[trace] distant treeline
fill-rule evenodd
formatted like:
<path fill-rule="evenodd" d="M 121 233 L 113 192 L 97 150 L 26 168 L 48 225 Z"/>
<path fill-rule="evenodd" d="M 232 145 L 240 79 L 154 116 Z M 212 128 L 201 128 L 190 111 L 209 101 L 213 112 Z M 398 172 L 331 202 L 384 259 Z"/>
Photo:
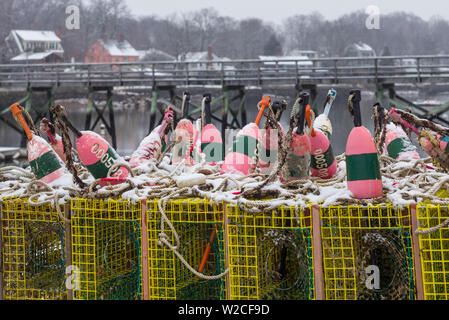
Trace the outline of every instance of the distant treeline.
<path fill-rule="evenodd" d="M 354 42 L 362 41 L 374 48 L 378 55 L 382 54 L 387 46 L 390 55 L 449 53 L 449 21 L 436 17 L 427 21 L 413 14 L 401 12 L 380 16 L 380 30 L 368 30 L 365 25 L 367 15 L 362 11 L 353 12 L 334 20 L 326 20 L 320 13 L 301 14 L 300 10 L 292 8 L 292 16 L 275 24 L 254 18 L 240 20 L 220 15 L 213 7 L 191 12 L 174 14 L 166 17 L 151 16 L 137 17 L 131 15 L 124 0 L 0 0 L 0 58 L 6 63 L 7 55 L 4 40 L 11 29 L 61 30 L 66 59 L 73 57 L 78 61 L 82 61 L 88 48 L 98 39 L 106 35 L 110 38 L 118 39 L 121 34 L 138 50 L 153 48 L 163 51 L 175 57 L 183 53 L 194 50 L 206 51 L 208 46 L 212 46 L 216 55 L 233 59 L 245 59 L 256 58 L 260 55 L 288 54 L 294 49 L 318 51 L 321 55 L 332 56 L 342 55 L 346 46 Z M 81 26 L 80 30 L 67 30 L 64 25 L 67 18 L 66 9 L 70 5 L 76 5 L 80 7 Z"/>

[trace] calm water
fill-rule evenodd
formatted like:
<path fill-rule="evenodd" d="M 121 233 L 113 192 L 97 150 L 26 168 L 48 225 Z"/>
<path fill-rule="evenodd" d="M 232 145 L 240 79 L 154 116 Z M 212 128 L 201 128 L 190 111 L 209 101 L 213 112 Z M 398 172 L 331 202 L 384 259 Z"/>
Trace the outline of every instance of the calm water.
<path fill-rule="evenodd" d="M 140 142 L 149 132 L 149 120 L 150 114 L 148 110 L 133 108 L 125 110 L 121 108 L 115 112 L 118 152 L 122 155 L 129 155 L 136 149 Z M 353 120 L 348 111 L 347 104 L 349 90 L 339 90 L 338 95 L 330 115 L 334 130 L 331 142 L 334 150 L 335 154 L 342 154 L 345 150 L 346 140 L 353 126 Z M 362 102 L 361 104 L 363 124 L 372 132 L 374 127 L 373 120 L 371 119 L 372 111 L 372 106 L 375 102 L 374 92 L 362 91 Z M 4 123 L 0 123 L 0 146 L 5 146 L 16 147 L 20 145 L 21 136 L 16 132 L 8 127 Z M 65 103 L 69 114 L 69 118 L 77 128 L 84 129 L 85 112 L 79 111 L 79 107 Z M 253 121 L 257 115 L 257 110 L 256 106 L 263 92 L 258 92 L 248 93 L 247 106 L 248 121 Z M 285 99 L 289 102 L 289 108 L 284 113 L 281 119 L 281 123 L 286 131 L 288 128 L 289 115 L 294 101 L 294 96 L 287 95 L 279 96 Z M 319 92 L 318 108 L 321 113 L 323 110 L 323 103 L 327 90 L 323 90 Z M 215 123 L 218 129 L 222 128 L 219 123 Z M 99 124 L 94 131 L 100 132 Z M 97 117 L 93 116 L 92 122 Z M 199 100 L 200 95 L 195 98 Z"/>

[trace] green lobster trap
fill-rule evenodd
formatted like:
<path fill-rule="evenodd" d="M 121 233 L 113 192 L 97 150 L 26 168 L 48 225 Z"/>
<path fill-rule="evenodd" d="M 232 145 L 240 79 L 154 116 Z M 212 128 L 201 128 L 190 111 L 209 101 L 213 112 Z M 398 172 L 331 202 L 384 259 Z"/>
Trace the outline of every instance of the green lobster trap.
<path fill-rule="evenodd" d="M 224 204 L 211 204 L 205 199 L 182 199 L 166 201 L 165 214 L 173 226 L 180 239 L 180 247 L 176 249 L 189 265 L 197 271 L 207 276 L 219 275 L 225 272 L 224 226 Z M 210 280 L 199 277 L 189 270 L 179 257 L 169 248 L 159 242 L 161 231 L 161 213 L 158 207 L 159 200 L 150 200 L 147 205 L 148 245 L 148 277 L 149 299 L 156 300 L 162 299 L 179 300 L 226 300 L 226 276 Z M 175 238 L 172 230 L 165 225 L 164 232 L 171 244 L 175 245 Z M 204 269 L 200 271 L 203 259 Z M 210 245 L 210 252 L 206 251 Z"/>
<path fill-rule="evenodd" d="M 447 225 L 432 232 L 427 234 L 419 234 L 419 240 L 422 270 L 424 299 L 427 300 L 449 300 L 449 229 Z M 417 208 L 418 230 L 433 228 L 441 224 L 449 218 L 449 210 L 447 206 L 424 204 L 419 204 Z"/>
<path fill-rule="evenodd" d="M 314 277 L 313 256 L 312 227 L 310 210 L 297 210 L 291 207 L 282 207 L 269 212 L 249 213 L 235 205 L 227 205 L 228 223 L 228 244 L 229 262 L 230 300 L 311 300 L 315 298 L 314 289 Z"/>
<path fill-rule="evenodd" d="M 402 210 L 389 205 L 381 205 L 368 207 L 354 206 L 331 206 L 327 208 L 320 208 L 324 275 L 324 291 L 326 300 L 412 300 L 416 299 L 415 277 L 411 231 L 411 217 L 409 208 Z"/>
<path fill-rule="evenodd" d="M 71 203 L 72 217 L 72 257 L 74 280 L 74 286 L 73 293 L 74 299 L 83 300 L 138 300 L 142 298 L 141 289 L 141 230 L 140 225 L 141 207 L 140 203 L 134 204 L 121 200 L 99 200 L 73 199 Z"/>
<path fill-rule="evenodd" d="M 65 249 L 65 227 L 57 211 L 48 205 L 31 206 L 27 200 L 11 199 L 3 201 L 1 206 L 2 222 L 1 228 L 2 232 L 3 284 L 3 298 L 9 300 L 62 300 L 67 299 L 67 291 L 65 283 L 66 262 Z"/>

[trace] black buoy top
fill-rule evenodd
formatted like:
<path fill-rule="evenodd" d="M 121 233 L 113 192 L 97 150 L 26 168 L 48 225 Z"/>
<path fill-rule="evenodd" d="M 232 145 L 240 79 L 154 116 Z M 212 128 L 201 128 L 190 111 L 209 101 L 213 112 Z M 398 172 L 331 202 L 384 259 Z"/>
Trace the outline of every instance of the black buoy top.
<path fill-rule="evenodd" d="M 361 113 L 360 108 L 361 94 L 360 90 L 352 90 L 349 95 L 353 95 L 352 100 L 352 110 L 354 118 L 354 126 L 356 127 L 360 127 L 362 126 Z"/>
<path fill-rule="evenodd" d="M 186 91 L 183 95 L 184 97 L 183 101 L 184 103 L 182 110 L 183 113 L 182 118 L 183 119 L 188 119 L 189 109 L 190 105 L 191 95 L 190 93 Z"/>
<path fill-rule="evenodd" d="M 207 93 L 203 95 L 203 97 L 205 100 L 205 121 L 204 125 L 207 125 L 212 123 L 211 105 L 212 97 L 211 99 L 211 94 Z"/>
<path fill-rule="evenodd" d="M 279 121 L 282 115 L 283 111 L 285 111 L 285 110 L 287 106 L 285 102 L 286 101 L 281 101 L 277 100 L 273 102 L 272 106 L 272 110 L 275 116 L 277 116 L 275 121 Z"/>
<path fill-rule="evenodd" d="M 299 118 L 298 125 L 296 133 L 299 135 L 303 135 L 304 133 L 305 118 L 307 105 L 309 104 L 310 95 L 308 93 L 304 93 L 300 95 L 301 99 L 301 105 L 299 114 Z"/>
<path fill-rule="evenodd" d="M 379 120 L 378 118 L 379 124 L 380 129 L 382 129 L 383 125 L 383 119 L 385 116 L 385 108 L 381 106 L 381 104 L 377 102 L 377 103 L 374 104 L 373 108 L 377 108 L 378 114 Z M 389 119 L 386 121 L 389 122 Z"/>

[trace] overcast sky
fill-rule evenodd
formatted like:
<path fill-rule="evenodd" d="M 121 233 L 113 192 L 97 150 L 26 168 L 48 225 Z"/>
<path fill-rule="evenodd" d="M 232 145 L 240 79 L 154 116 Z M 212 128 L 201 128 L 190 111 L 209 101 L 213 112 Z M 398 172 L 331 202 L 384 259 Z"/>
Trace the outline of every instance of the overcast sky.
<path fill-rule="evenodd" d="M 310 1 L 298 0 L 186 0 L 126 0 L 133 14 L 137 16 L 144 15 L 157 15 L 162 17 L 175 12 L 182 12 L 191 11 L 207 7 L 213 7 L 218 10 L 221 14 L 237 18 L 256 17 L 271 21 L 277 21 L 294 14 L 309 13 L 316 10 L 329 19 L 334 19 L 344 14 L 360 9 L 364 9 L 368 6 L 375 5 L 379 7 L 381 13 L 389 13 L 395 11 L 405 11 L 414 13 L 426 19 L 434 15 L 439 15 L 449 20 L 449 0 L 333 0 L 312 0 Z"/>

